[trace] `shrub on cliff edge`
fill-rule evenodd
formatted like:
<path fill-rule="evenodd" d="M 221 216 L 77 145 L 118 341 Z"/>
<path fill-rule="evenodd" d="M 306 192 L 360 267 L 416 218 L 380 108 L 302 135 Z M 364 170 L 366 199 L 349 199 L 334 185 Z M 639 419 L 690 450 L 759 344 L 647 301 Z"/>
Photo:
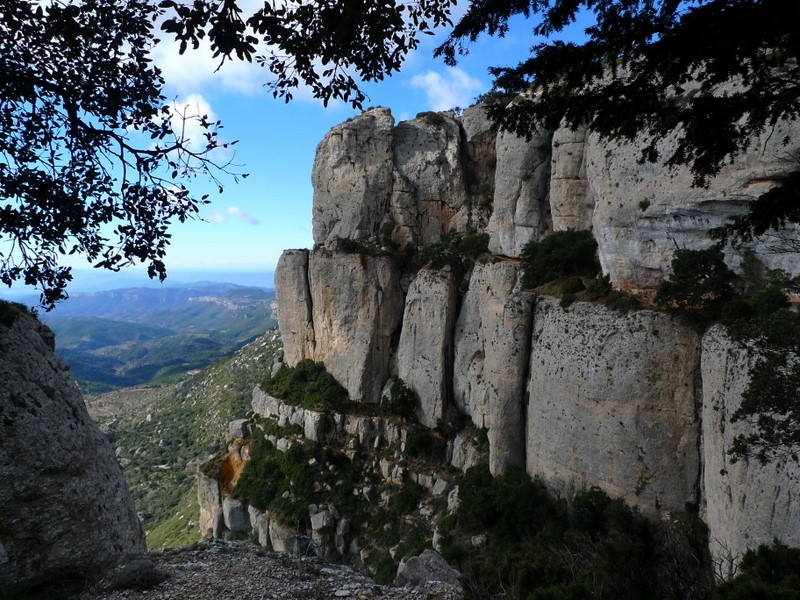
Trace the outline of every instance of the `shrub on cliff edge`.
<path fill-rule="evenodd" d="M 561 277 L 576 275 L 595 276 L 599 271 L 595 256 L 597 245 L 590 231 L 569 231 L 554 232 L 540 241 L 529 241 L 523 248 L 520 255 L 523 270 L 522 283 L 525 288 L 533 288 Z"/>

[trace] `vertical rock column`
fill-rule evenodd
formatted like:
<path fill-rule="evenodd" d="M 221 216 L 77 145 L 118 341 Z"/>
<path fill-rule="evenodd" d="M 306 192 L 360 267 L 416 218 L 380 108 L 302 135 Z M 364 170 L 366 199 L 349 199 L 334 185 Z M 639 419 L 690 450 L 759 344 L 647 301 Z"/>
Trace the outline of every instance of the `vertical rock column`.
<path fill-rule="evenodd" d="M 496 143 L 497 163 L 495 176 L 494 207 L 487 229 L 490 234 L 489 248 L 492 252 L 509 256 L 519 256 L 522 248 L 529 241 L 539 239 L 549 227 L 549 211 L 548 200 L 551 164 L 550 155 L 552 133 L 547 131 L 536 131 L 530 141 L 505 131 L 498 134 Z"/>
<path fill-rule="evenodd" d="M 584 126 L 575 130 L 562 126 L 555 131 L 552 138 L 550 196 L 553 230 L 557 231 L 572 230 L 585 230 L 591 228 L 594 204 L 586 171 L 586 148 L 588 131 Z"/>
<path fill-rule="evenodd" d="M 715 326 L 703 337 L 702 358 L 703 400 L 702 410 L 703 438 L 705 520 L 709 527 L 710 550 L 715 560 L 724 567 L 736 565 L 746 550 L 777 539 L 791 546 L 800 546 L 800 465 L 791 459 L 774 461 L 762 465 L 755 459 L 731 462 L 730 450 L 735 436 L 749 433 L 750 425 L 742 422 L 732 423 L 729 419 L 739 407 L 750 378 L 749 372 L 756 359 L 753 354 L 730 339 L 721 326 Z"/>
<path fill-rule="evenodd" d="M 392 147 L 394 120 L 389 110 L 384 108 L 375 108 L 332 128 L 318 146 L 312 173 L 312 183 L 314 188 L 313 207 L 313 238 L 316 244 L 330 245 L 338 238 L 361 240 L 369 238 L 376 234 L 388 209 L 392 188 Z"/>
<path fill-rule="evenodd" d="M 354 401 L 378 402 L 382 387 L 388 377 L 391 339 L 402 318 L 404 302 L 404 296 L 400 286 L 398 270 L 391 257 L 336 253 L 319 250 L 310 255 L 308 276 L 312 302 L 313 326 L 316 344 L 313 359 L 324 363 L 329 372 L 346 388 Z"/>
<path fill-rule="evenodd" d="M 464 110 L 461 116 L 461 124 L 466 142 L 465 146 L 464 167 L 466 186 L 470 198 L 471 208 L 471 216 L 468 226 L 476 231 L 484 231 L 493 211 L 493 198 L 495 186 L 495 173 L 498 162 L 496 151 L 497 128 L 487 115 L 483 105 L 477 104 Z"/>
<path fill-rule="evenodd" d="M 278 320 L 284 351 L 284 362 L 289 366 L 294 366 L 303 360 L 314 357 L 314 335 L 311 306 L 311 296 L 308 284 L 308 270 L 309 254 L 308 250 L 284 250 L 278 262 L 275 273 L 276 298 L 278 305 Z"/>
<path fill-rule="evenodd" d="M 449 231 L 465 231 L 470 219 L 469 199 L 466 190 L 462 159 L 461 128 L 450 113 L 424 113 L 415 119 L 399 123 L 394 131 L 393 148 L 393 160 L 394 168 L 391 204 L 391 216 L 395 225 L 394 240 L 402 246 L 410 242 L 422 246 L 440 242 Z"/>
<path fill-rule="evenodd" d="M 418 395 L 420 403 L 416 414 L 423 425 L 433 428 L 443 416 L 449 397 L 452 354 L 452 334 L 457 302 L 457 286 L 451 270 L 447 268 L 440 270 L 424 269 L 419 272 L 411 284 L 406 299 L 402 328 L 397 355 L 397 375 Z"/>
<path fill-rule="evenodd" d="M 698 500 L 699 451 L 699 427 L 695 404 L 695 379 L 699 357 L 699 335 L 664 314 L 648 311 L 618 313 L 599 305 L 581 302 L 562 309 L 555 299 L 539 300 L 534 312 L 527 425 L 527 471 L 532 475 L 540 475 L 551 487 L 562 493 L 583 485 L 595 485 L 648 513 L 683 510 L 686 504 Z"/>
<path fill-rule="evenodd" d="M 533 295 L 518 288 L 519 268 L 509 263 L 475 265 L 456 325 L 454 335 L 454 364 L 453 389 L 455 405 L 470 417 L 477 426 L 488 428 L 490 451 L 490 469 L 493 474 L 502 474 L 509 465 L 523 466 L 525 462 L 524 417 L 524 394 L 531 321 Z"/>

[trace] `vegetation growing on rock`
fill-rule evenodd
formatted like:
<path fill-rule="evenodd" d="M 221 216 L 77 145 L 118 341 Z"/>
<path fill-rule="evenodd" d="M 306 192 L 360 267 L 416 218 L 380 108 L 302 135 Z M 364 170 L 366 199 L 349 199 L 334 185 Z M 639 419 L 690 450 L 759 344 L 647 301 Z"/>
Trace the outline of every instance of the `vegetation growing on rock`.
<path fill-rule="evenodd" d="M 326 370 L 324 364 L 305 359 L 293 367 L 283 366 L 275 375 L 269 374 L 261 381 L 262 389 L 267 393 L 286 401 L 287 403 L 312 409 L 342 410 L 350 400 L 346 389 Z"/>
<path fill-rule="evenodd" d="M 527 288 L 533 288 L 561 277 L 579 275 L 593 278 L 598 272 L 596 257 L 597 244 L 590 231 L 560 231 L 552 233 L 540 241 L 531 241 L 525 245 L 520 256 L 523 270 L 522 283 Z"/>
<path fill-rule="evenodd" d="M 717 245 L 702 251 L 678 250 L 672 263 L 673 275 L 657 290 L 656 303 L 703 327 L 716 320 L 721 320 L 731 336 L 743 346 L 750 348 L 756 357 L 741 404 L 732 417 L 733 421 L 747 421 L 753 425 L 753 432 L 736 436 L 732 452 L 734 459 L 754 456 L 763 462 L 780 457 L 794 457 L 800 449 L 800 364 L 797 359 L 800 354 L 800 315 L 790 310 L 789 295 L 800 293 L 800 276 L 792 277 L 780 270 L 765 270 L 752 253 L 745 253 L 743 260 L 743 276 L 739 277 L 725 264 L 721 250 Z"/>
<path fill-rule="evenodd" d="M 470 469 L 456 480 L 459 491 L 459 508 L 438 523 L 444 538 L 443 555 L 460 567 L 469 598 L 489 598 L 504 595 L 529 599 L 577 599 L 706 598 L 712 583 L 707 551 L 707 530 L 699 519 L 688 515 L 678 516 L 668 523 L 657 523 L 645 518 L 619 500 L 613 500 L 596 487 L 580 489 L 572 498 L 554 499 L 539 480 L 531 479 L 523 470 L 511 468 L 504 476 L 492 477 L 484 464 Z"/>
<path fill-rule="evenodd" d="M 275 332 L 271 332 L 182 383 L 146 390 L 125 390 L 87 399 L 87 405 L 105 430 L 120 460 L 136 506 L 145 522 L 148 546 L 153 549 L 186 545 L 198 540 L 197 524 L 198 516 L 194 474 L 197 461 L 222 447 L 228 421 L 247 412 L 253 386 L 269 372 L 281 346 L 280 339 Z M 110 414 L 102 406 L 108 402 L 115 404 Z"/>

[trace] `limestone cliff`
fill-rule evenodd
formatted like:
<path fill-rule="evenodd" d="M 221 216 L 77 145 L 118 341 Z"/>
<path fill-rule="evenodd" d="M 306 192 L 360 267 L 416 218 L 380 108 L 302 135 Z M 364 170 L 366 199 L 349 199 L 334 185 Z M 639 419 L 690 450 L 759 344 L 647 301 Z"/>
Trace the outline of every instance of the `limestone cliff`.
<path fill-rule="evenodd" d="M 567 495 L 582 486 L 598 486 L 653 516 L 700 506 L 719 546 L 739 557 L 746 547 L 774 538 L 800 543 L 800 521 L 791 517 L 800 486 L 794 466 L 769 468 L 729 463 L 730 431 L 721 431 L 747 380 L 747 353 L 713 330 L 706 337 L 665 314 L 646 310 L 621 313 L 584 301 L 565 306 L 520 288 L 518 257 L 525 244 L 559 230 L 590 229 L 598 243 L 600 266 L 615 287 L 648 300 L 668 273 L 675 248 L 703 249 L 709 246 L 708 230 L 739 214 L 791 166 L 784 159 L 800 150 L 798 124 L 778 123 L 773 134 L 757 140 L 706 188 L 693 187 L 689 171 L 640 162 L 638 142 L 604 142 L 585 130 L 539 131 L 529 140 L 494 131 L 478 106 L 461 115 L 425 113 L 396 125 L 388 109 L 373 109 L 333 129 L 318 147 L 314 170 L 314 250 L 287 250 L 277 268 L 279 319 L 289 366 L 307 358 L 323 362 L 355 399 L 374 404 L 392 377 L 400 377 L 418 396 L 417 419 L 429 428 L 463 414 L 488 432 L 490 472 L 498 474 L 515 464 L 542 478 L 556 494 Z M 798 255 L 765 253 L 762 240 L 752 245 L 764 265 L 800 273 Z M 489 251 L 473 263 L 453 256 L 486 234 Z M 729 251 L 726 258 L 735 270 L 741 258 Z M 662 140 L 666 156 L 673 139 Z"/>
<path fill-rule="evenodd" d="M 3 434 L 0 438 L 0 501 L 0 584 L 35 584 L 65 577 L 97 577 L 106 568 L 145 551 L 143 528 L 135 512 L 129 492 L 111 446 L 89 416 L 78 388 L 65 367 L 53 354 L 54 340 L 52 332 L 20 308 L 2 304 L 3 317 L 0 326 L 0 420 Z"/>
<path fill-rule="evenodd" d="M 729 451 L 736 435 L 747 432 L 748 424 L 740 422 L 731 423 L 730 416 L 739 408 L 743 391 L 748 382 L 748 373 L 755 360 L 754 356 L 727 336 L 722 327 L 715 326 L 704 337 L 702 345 L 702 410 L 705 519 L 710 529 L 710 550 L 721 565 L 728 565 L 746 549 L 772 542 L 774 537 L 792 546 L 800 546 L 800 527 L 797 522 L 800 511 L 800 465 L 794 460 L 762 464 L 757 460 L 732 461 Z"/>

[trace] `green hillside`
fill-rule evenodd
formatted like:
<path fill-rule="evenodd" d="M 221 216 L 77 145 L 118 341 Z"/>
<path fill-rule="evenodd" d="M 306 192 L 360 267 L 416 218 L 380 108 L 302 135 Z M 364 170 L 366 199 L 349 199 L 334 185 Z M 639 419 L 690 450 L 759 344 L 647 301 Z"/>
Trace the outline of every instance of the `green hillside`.
<path fill-rule="evenodd" d="M 89 316 L 90 317 L 68 317 L 51 323 L 56 323 L 59 349 L 79 349 L 85 351 L 95 350 L 104 347 L 165 337 L 173 335 L 173 331 L 167 328 Z"/>
<path fill-rule="evenodd" d="M 123 471 L 131 489 L 137 510 L 143 516 L 148 533 L 148 544 L 153 548 L 184 545 L 198 540 L 198 510 L 194 494 L 194 472 L 196 465 L 222 446 L 228 422 L 245 414 L 250 408 L 252 389 L 270 370 L 275 359 L 283 351 L 278 331 L 270 331 L 229 357 L 219 360 L 183 382 L 149 389 L 118 390 L 110 393 L 85 397 L 90 413 L 107 433 L 124 467 Z"/>
<path fill-rule="evenodd" d="M 141 288 L 77 295 L 43 317 L 56 334 L 57 352 L 70 367 L 73 375 L 86 393 L 100 393 L 123 387 L 164 384 L 176 381 L 235 351 L 276 325 L 274 291 L 223 284 L 206 284 L 178 288 L 154 289 Z"/>

